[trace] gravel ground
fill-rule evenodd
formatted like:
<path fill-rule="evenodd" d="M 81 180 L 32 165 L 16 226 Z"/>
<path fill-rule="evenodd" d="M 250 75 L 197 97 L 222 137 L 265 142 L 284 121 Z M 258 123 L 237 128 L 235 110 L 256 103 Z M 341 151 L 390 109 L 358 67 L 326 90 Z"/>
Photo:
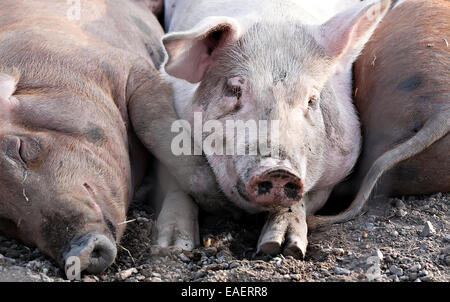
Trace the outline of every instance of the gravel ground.
<path fill-rule="evenodd" d="M 121 243 L 116 261 L 106 272 L 100 275 L 82 275 L 82 282 L 120 281 L 130 282 L 191 281 L 360 281 L 411 282 L 450 281 L 450 222 L 449 218 L 450 193 L 400 199 L 378 198 L 371 201 L 366 214 L 350 222 L 330 227 L 310 234 L 306 260 L 298 260 L 280 255 L 276 257 L 255 255 L 255 246 L 265 217 L 258 216 L 247 217 L 242 221 L 232 221 L 206 216 L 201 220 L 201 234 L 204 246 L 191 252 L 162 249 L 152 246 L 151 236 L 154 223 L 152 212 L 142 202 L 136 201 L 129 212 L 130 223 Z M 0 236 L 0 281 L 65 281 L 63 273 L 52 260 L 33 248 L 29 248 L 14 240 Z"/>

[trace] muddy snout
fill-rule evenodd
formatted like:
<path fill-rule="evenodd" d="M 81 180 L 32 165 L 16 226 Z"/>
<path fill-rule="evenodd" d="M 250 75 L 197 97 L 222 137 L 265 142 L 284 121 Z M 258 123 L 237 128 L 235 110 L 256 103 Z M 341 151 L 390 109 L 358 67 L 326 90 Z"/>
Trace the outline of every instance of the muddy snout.
<path fill-rule="evenodd" d="M 65 250 L 68 251 L 63 254 L 63 259 L 66 275 L 69 269 L 79 269 L 79 272 L 86 271 L 93 274 L 97 274 L 102 272 L 114 262 L 117 254 L 117 249 L 115 244 L 104 235 L 95 233 L 93 234 L 88 234 L 72 241 Z M 79 268 L 73 267 L 79 265 Z"/>
<path fill-rule="evenodd" d="M 264 171 L 252 177 L 246 187 L 247 192 L 252 201 L 262 206 L 269 207 L 277 206 L 290 207 L 302 199 L 304 192 L 304 187 L 303 182 L 291 169 L 284 167 L 276 167 Z"/>

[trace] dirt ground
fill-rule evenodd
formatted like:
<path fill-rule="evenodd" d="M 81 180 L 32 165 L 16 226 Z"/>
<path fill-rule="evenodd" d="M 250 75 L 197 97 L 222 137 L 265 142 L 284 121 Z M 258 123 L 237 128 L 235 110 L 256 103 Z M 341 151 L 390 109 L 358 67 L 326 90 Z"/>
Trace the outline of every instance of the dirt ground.
<path fill-rule="evenodd" d="M 152 245 L 151 237 L 154 224 L 154 218 L 150 209 L 143 202 L 137 201 L 130 208 L 128 229 L 118 249 L 118 256 L 114 264 L 102 275 L 82 275 L 82 282 L 124 281 L 129 282 L 194 281 L 289 281 L 405 281 L 409 282 L 450 281 L 450 218 L 450 193 L 428 196 L 410 197 L 402 199 L 377 198 L 370 202 L 368 212 L 355 220 L 314 232 L 309 237 L 309 244 L 306 259 L 300 260 L 281 256 L 271 257 L 254 254 L 258 236 L 264 220 L 261 216 L 246 217 L 241 221 L 231 221 L 218 217 L 204 216 L 201 220 L 201 235 L 206 246 L 190 252 L 160 249 Z M 33 248 L 29 248 L 14 240 L 0 236 L 0 281 L 65 281 L 63 273 L 52 260 Z"/>

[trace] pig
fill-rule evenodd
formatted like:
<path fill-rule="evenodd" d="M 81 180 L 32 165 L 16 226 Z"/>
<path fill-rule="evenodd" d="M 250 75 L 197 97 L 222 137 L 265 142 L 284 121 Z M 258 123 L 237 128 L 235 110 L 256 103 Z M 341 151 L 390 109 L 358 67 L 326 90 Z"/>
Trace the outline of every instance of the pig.
<path fill-rule="evenodd" d="M 77 269 L 73 264 L 79 264 L 78 270 L 99 273 L 113 263 L 117 253 L 116 246 L 124 232 L 127 210 L 136 188 L 146 172 L 149 154 L 137 138 L 130 120 L 129 111 L 135 104 L 149 102 L 169 103 L 172 89 L 164 82 L 156 68 L 162 60 L 160 41 L 163 34 L 162 27 L 148 9 L 131 1 L 117 1 L 99 0 L 83 1 L 81 6 L 57 0 L 39 1 L 3 0 L 0 4 L 0 231 L 38 248 L 57 262 L 63 269 L 75 273 Z"/>
<path fill-rule="evenodd" d="M 344 184 L 340 191 L 351 193 L 357 190 L 357 195 L 348 209 L 336 216 L 310 217 L 309 224 L 313 229 L 333 223 L 345 222 L 360 214 L 376 185 L 378 193 L 399 196 L 437 193 L 450 191 L 450 136 L 448 135 L 450 127 L 450 50 L 447 39 L 450 33 L 450 7 L 448 1 L 434 0 L 409 0 L 400 4 L 387 15 L 355 64 L 355 101 L 362 123 L 364 143 L 360 160 L 353 178 Z"/>
<path fill-rule="evenodd" d="M 282 252 L 300 258 L 305 256 L 307 243 L 307 228 L 306 217 L 312 215 L 324 205 L 333 187 L 350 173 L 359 155 L 361 137 L 359 120 L 352 100 L 352 64 L 392 4 L 390 0 L 377 1 L 371 4 L 359 3 L 329 19 L 330 15 L 317 14 L 305 1 L 245 1 L 241 0 L 187 1 L 165 1 L 165 25 L 168 32 L 162 39 L 165 53 L 165 59 L 160 70 L 173 89 L 173 105 L 176 115 L 187 130 L 196 128 L 196 115 L 205 124 L 209 122 L 225 127 L 227 122 L 278 121 L 280 131 L 270 130 L 270 147 L 278 146 L 279 153 L 264 154 L 224 155 L 206 152 L 204 144 L 205 136 L 195 139 L 193 144 L 202 148 L 204 156 L 174 156 L 168 151 L 165 157 L 159 151 L 154 155 L 169 164 L 164 182 L 166 192 L 157 221 L 158 245 L 190 249 L 198 243 L 198 207 L 205 209 L 240 209 L 248 213 L 269 212 L 268 218 L 259 238 L 258 251 L 272 255 Z M 217 201 L 213 198 L 195 199 L 185 188 L 196 184 L 201 188 L 205 186 L 199 179 L 203 173 L 212 170 L 219 189 L 230 202 Z M 164 113 L 142 106 L 132 120 L 153 120 Z M 149 149 L 160 142 L 160 136 L 138 131 L 137 135 Z M 180 171 L 186 171 L 184 164 L 190 164 L 187 170 L 197 172 L 184 178 L 180 177 Z M 244 143 L 245 149 L 249 149 L 255 139 Z M 222 140 L 228 143 L 231 135 L 225 134 Z M 162 127 L 154 124 L 153 129 Z"/>

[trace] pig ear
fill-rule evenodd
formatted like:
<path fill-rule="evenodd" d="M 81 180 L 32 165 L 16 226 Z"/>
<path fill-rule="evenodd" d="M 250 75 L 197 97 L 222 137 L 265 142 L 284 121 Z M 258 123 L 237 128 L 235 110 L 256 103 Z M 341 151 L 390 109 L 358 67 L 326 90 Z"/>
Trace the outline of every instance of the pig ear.
<path fill-rule="evenodd" d="M 347 65 L 352 63 L 360 53 L 364 46 L 370 38 L 379 23 L 390 9 L 392 3 L 391 0 L 381 0 L 369 5 L 363 3 L 359 4 L 354 7 L 335 16 L 320 27 L 318 40 L 324 46 L 326 54 L 331 57 L 341 59 L 342 64 Z"/>
<path fill-rule="evenodd" d="M 235 19 L 227 17 L 210 17 L 205 19 L 192 30 L 184 32 L 177 32 L 169 34 L 163 37 L 163 43 L 167 53 L 165 66 L 165 70 L 169 75 L 180 78 L 192 83 L 197 83 L 202 80 L 207 70 L 217 57 L 217 54 L 220 49 L 230 45 L 237 41 L 242 33 L 239 25 Z"/>
<path fill-rule="evenodd" d="M 7 100 L 11 99 L 10 98 L 13 94 L 15 92 L 17 83 L 19 78 L 18 73 L 15 72 L 10 75 L 11 74 L 1 73 L 0 71 L 0 99 Z"/>

